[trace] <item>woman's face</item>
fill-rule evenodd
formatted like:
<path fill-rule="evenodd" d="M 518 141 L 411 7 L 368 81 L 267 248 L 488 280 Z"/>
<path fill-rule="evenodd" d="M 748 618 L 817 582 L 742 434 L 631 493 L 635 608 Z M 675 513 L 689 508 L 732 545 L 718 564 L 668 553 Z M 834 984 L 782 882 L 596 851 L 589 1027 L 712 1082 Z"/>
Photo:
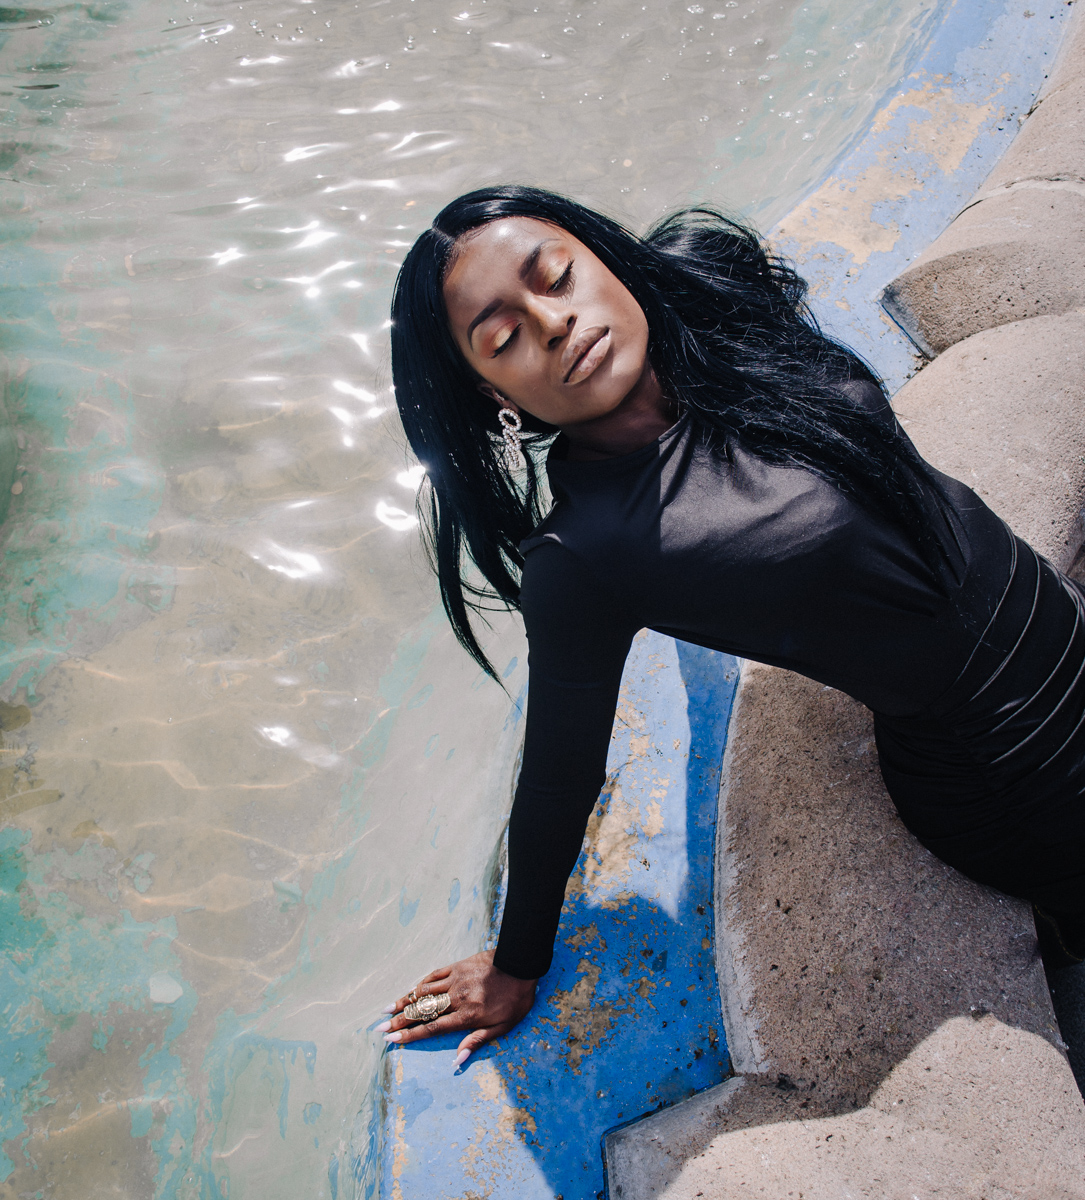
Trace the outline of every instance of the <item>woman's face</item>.
<path fill-rule="evenodd" d="M 490 223 L 465 238 L 443 287 L 452 334 L 469 365 L 482 377 L 484 393 L 501 395 L 515 407 L 558 427 L 574 426 L 609 415 L 652 376 L 647 357 L 648 328 L 645 315 L 633 296 L 585 245 L 561 228 L 531 218 L 507 218 Z"/>

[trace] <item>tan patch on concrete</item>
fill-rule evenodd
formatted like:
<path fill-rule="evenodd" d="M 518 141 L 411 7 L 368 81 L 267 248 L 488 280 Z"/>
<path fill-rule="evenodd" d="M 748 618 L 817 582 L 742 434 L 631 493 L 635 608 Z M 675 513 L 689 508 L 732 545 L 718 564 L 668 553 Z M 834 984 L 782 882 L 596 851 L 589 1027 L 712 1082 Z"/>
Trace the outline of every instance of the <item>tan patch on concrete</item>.
<path fill-rule="evenodd" d="M 873 220 L 872 211 L 875 204 L 907 195 L 921 186 L 919 178 L 910 170 L 898 170 L 883 164 L 875 164 L 857 178 L 844 180 L 831 177 L 777 226 L 778 237 L 793 240 L 808 249 L 820 243 L 831 243 L 844 249 L 857 264 L 865 263 L 873 253 L 892 251 L 900 235 L 899 228 L 893 220 L 884 225 Z"/>
<path fill-rule="evenodd" d="M 392 1182 L 393 1200 L 403 1200 L 401 1177 L 407 1165 L 409 1152 L 405 1139 L 406 1118 L 402 1106 L 396 1105 L 393 1134 L 394 1142 L 392 1173 L 393 1178 Z M 402 1058 L 397 1058 L 395 1064 L 395 1079 L 398 1095 L 401 1089 L 403 1078 L 403 1067 Z"/>
<path fill-rule="evenodd" d="M 873 218 L 874 205 L 901 198 L 924 187 L 923 180 L 901 156 L 920 152 L 933 158 L 940 169 L 948 173 L 956 169 L 992 111 L 992 106 L 962 103 L 954 98 L 952 90 L 931 83 L 895 97 L 876 117 L 873 130 L 885 132 L 894 127 L 894 136 L 878 153 L 878 161 L 854 178 L 831 177 L 777 226 L 778 236 L 811 249 L 819 243 L 831 243 L 844 249 L 858 266 L 866 262 L 873 253 L 891 251 L 901 234 L 894 220 L 882 223 Z M 898 113 L 909 108 L 921 108 L 926 115 L 912 119 L 897 132 Z"/>
<path fill-rule="evenodd" d="M 873 120 L 872 130 L 875 134 L 888 131 L 900 110 L 916 108 L 923 109 L 925 116 L 909 120 L 901 138 L 903 151 L 918 151 L 932 157 L 941 169 L 948 174 L 958 169 L 983 124 L 993 112 L 993 104 L 981 105 L 961 102 L 951 87 L 938 87 L 935 81 L 930 81 L 922 87 L 898 94 Z"/>
<path fill-rule="evenodd" d="M 578 981 L 571 989 L 554 992 L 550 1003 L 559 1010 L 556 1018 L 544 1017 L 538 1023 L 551 1026 L 564 1041 L 566 1048 L 564 1056 L 573 1074 L 580 1074 L 582 1059 L 598 1047 L 609 1032 L 615 1017 L 630 1010 L 631 1006 L 616 1005 L 608 1001 L 595 1002 L 595 995 L 601 970 L 599 965 L 584 959 L 577 966 Z"/>
<path fill-rule="evenodd" d="M 506 1084 L 492 1060 L 484 1060 L 476 1065 L 472 1077 L 481 1095 L 487 1102 L 500 1108 L 496 1124 L 492 1127 L 499 1138 L 510 1143 L 517 1140 L 517 1127 L 522 1126 L 532 1133 L 537 1133 L 536 1123 L 528 1109 L 509 1103 Z"/>
<path fill-rule="evenodd" d="M 634 858 L 639 839 L 639 809 L 625 800 L 616 778 L 611 778 L 603 790 L 605 801 L 594 809 L 587 826 L 585 840 L 592 849 L 586 856 L 583 874 L 571 876 L 566 895 L 575 896 L 592 891 L 594 906 L 618 909 L 633 893 L 625 889 L 606 896 L 600 895 L 598 889 L 615 888 L 629 878 L 631 860 Z"/>

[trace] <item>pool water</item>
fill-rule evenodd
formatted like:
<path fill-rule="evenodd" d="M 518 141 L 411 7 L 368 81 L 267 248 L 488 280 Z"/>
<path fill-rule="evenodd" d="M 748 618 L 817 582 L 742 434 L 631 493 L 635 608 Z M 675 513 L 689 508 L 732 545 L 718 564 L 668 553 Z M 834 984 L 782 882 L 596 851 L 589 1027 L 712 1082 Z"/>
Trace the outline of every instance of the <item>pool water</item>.
<path fill-rule="evenodd" d="M 369 1030 L 377 1009 L 432 964 L 475 950 L 486 935 L 521 722 L 508 696 L 467 661 L 447 633 L 418 544 L 412 505 L 418 480 L 393 414 L 386 337 L 389 291 L 404 250 L 446 199 L 485 181 L 525 180 L 568 192 L 640 228 L 677 204 L 707 200 L 768 226 L 829 170 L 903 72 L 942 6 L 936 0 L 840 4 L 731 0 L 710 4 L 596 2 L 573 5 L 420 0 L 101 3 L 0 8 L 0 214 L 3 222 L 0 459 L 4 585 L 0 600 L 0 905 L 3 909 L 0 1177 L 13 1195 L 272 1198 L 363 1190 L 379 1040 Z M 527 678 L 524 646 L 514 621 L 496 621 L 488 644 L 514 700 Z"/>

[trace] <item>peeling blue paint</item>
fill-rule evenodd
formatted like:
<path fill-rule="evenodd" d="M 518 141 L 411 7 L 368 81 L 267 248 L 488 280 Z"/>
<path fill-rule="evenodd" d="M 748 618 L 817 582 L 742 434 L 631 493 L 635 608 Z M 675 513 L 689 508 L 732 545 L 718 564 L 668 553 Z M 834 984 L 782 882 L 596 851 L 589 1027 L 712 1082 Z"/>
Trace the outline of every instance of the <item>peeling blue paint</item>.
<path fill-rule="evenodd" d="M 635 643 L 624 678 L 603 803 L 567 894 L 554 960 L 531 1015 L 508 1038 L 476 1055 L 462 1072 L 451 1074 L 459 1035 L 436 1039 L 393 1053 L 385 1121 L 381 1196 L 400 1200 L 461 1194 L 464 1187 L 480 1196 L 518 1194 L 525 1200 L 594 1196 L 603 1186 L 598 1140 L 606 1129 L 719 1082 L 729 1069 L 712 952 L 712 880 L 716 803 L 726 731 L 738 671 L 735 659 L 645 632 Z"/>

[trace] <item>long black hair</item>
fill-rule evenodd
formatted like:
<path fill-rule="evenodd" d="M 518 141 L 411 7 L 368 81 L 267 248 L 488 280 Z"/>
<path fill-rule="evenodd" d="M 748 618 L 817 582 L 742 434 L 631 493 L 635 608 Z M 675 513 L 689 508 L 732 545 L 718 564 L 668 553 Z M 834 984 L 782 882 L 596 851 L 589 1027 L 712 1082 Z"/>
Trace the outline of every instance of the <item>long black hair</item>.
<path fill-rule="evenodd" d="M 647 316 L 649 359 L 663 390 L 723 452 L 733 439 L 769 463 L 806 467 L 906 529 L 936 575 L 941 575 L 938 545 L 931 532 L 929 469 L 898 431 L 840 390 L 847 380 L 880 384 L 860 357 L 822 333 L 805 302 L 807 286 L 792 268 L 766 251 L 755 233 L 710 208 L 688 209 L 669 216 L 641 239 L 616 222 L 565 197 L 535 188 L 507 185 L 473 191 L 448 204 L 410 249 L 399 272 L 392 303 L 392 368 L 397 404 L 409 444 L 428 474 L 418 507 L 443 604 L 459 641 L 485 671 L 494 675 L 471 624 L 469 611 L 519 607 L 520 543 L 543 517 L 539 471 L 531 451 L 557 431 L 524 413 L 527 477 L 515 482 L 502 464 L 497 406 L 478 391 L 479 377 L 466 363 L 450 333 L 442 287 L 458 239 L 491 221 L 524 216 L 557 225 L 585 244 L 633 295 Z"/>

